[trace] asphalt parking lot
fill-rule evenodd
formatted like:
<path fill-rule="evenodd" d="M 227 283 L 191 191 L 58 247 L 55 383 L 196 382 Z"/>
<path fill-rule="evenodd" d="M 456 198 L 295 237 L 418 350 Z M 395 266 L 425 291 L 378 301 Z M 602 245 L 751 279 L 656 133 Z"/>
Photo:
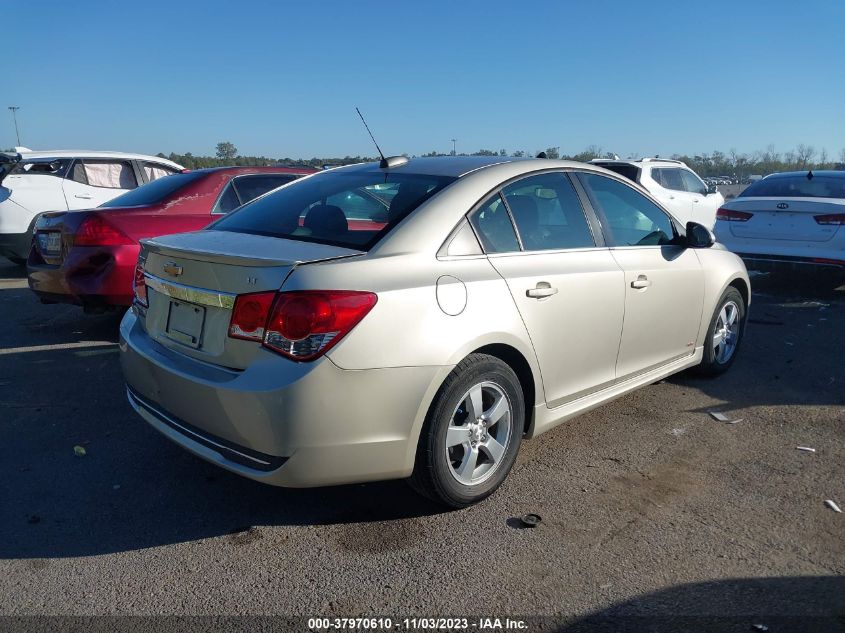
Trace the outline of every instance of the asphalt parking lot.
<path fill-rule="evenodd" d="M 824 506 L 825 498 L 845 503 L 845 290 L 795 290 L 803 285 L 765 282 L 754 297 L 747 337 L 733 370 L 717 380 L 703 380 L 684 374 L 628 395 L 524 444 L 516 466 L 500 491 L 487 501 L 464 511 L 445 512 L 415 496 L 402 481 L 306 491 L 277 489 L 241 479 L 205 463 L 169 443 L 135 415 L 125 400 L 116 347 L 117 316 L 85 316 L 77 307 L 38 304 L 17 269 L 3 260 L 0 270 L 0 615 L 122 614 L 355 616 L 549 616 L 540 625 L 548 629 L 618 617 L 719 617 L 740 631 L 760 622 L 779 630 L 845 630 L 845 517 Z M 520 529 L 515 518 L 530 512 L 542 515 L 536 529 Z M 709 411 L 721 411 L 740 422 L 729 424 L 713 420 Z"/>

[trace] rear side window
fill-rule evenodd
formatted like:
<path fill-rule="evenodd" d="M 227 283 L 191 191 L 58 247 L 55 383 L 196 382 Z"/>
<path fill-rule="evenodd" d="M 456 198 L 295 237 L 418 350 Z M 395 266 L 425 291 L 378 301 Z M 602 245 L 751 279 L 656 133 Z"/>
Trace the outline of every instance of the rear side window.
<path fill-rule="evenodd" d="M 134 170 L 130 162 L 126 161 L 82 160 L 76 160 L 71 175 L 71 179 L 82 184 L 96 187 L 120 189 L 133 189 L 138 186 Z"/>
<path fill-rule="evenodd" d="M 811 178 L 807 178 L 807 174 L 803 173 L 797 175 L 781 176 L 771 176 L 757 181 L 745 189 L 738 197 L 808 197 L 831 198 L 845 198 L 845 173 L 841 176 L 821 175 L 815 175 Z"/>
<path fill-rule="evenodd" d="M 100 206 L 102 208 L 149 205 L 161 202 L 184 187 L 206 176 L 203 172 L 188 172 L 175 174 L 166 178 L 161 178 L 116 197 Z"/>
<path fill-rule="evenodd" d="M 213 224 L 209 229 L 253 234 L 338 245 L 358 249 L 367 250 L 410 213 L 453 181 L 456 178 L 417 174 L 384 172 L 332 171 L 315 175 L 246 204 Z M 378 186 L 395 190 L 381 222 L 356 222 L 360 217 L 360 192 Z"/>
<path fill-rule="evenodd" d="M 252 175 L 236 177 L 234 180 L 234 184 L 241 201 L 244 204 L 256 198 L 297 178 L 295 174 L 280 174 L 272 175 L 269 174 L 265 175 Z"/>
<path fill-rule="evenodd" d="M 505 187 L 503 191 L 525 251 L 594 247 L 595 244 L 579 198 L 567 175 L 559 172 L 551 172 L 525 178 Z"/>
<path fill-rule="evenodd" d="M 496 253 L 520 251 L 519 242 L 507 209 L 500 194 L 497 193 L 484 202 L 470 217 L 470 222 L 475 230 L 486 253 Z"/>
<path fill-rule="evenodd" d="M 593 198 L 594 202 L 605 230 L 608 243 L 613 246 L 653 246 L 671 244 L 675 237 L 675 231 L 671 220 L 667 214 L 654 203 L 631 187 L 619 181 L 597 174 L 584 173 L 579 176 Z"/>

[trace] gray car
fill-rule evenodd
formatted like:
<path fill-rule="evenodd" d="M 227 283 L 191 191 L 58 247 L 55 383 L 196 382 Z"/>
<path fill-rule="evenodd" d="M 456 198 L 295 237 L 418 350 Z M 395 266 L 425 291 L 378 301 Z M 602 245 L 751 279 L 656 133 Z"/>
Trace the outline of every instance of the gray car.
<path fill-rule="evenodd" d="M 121 356 L 130 404 L 158 431 L 196 455 L 236 473 L 269 484 L 300 487 L 407 478 L 419 492 L 454 508 L 482 500 L 500 485 L 512 467 L 521 442 L 601 404 L 688 367 L 716 375 L 732 365 L 741 339 L 750 297 L 750 283 L 742 260 L 716 243 L 707 228 L 691 223 L 683 227 L 638 185 L 601 167 L 556 160 L 461 157 L 406 159 L 400 157 L 316 173 L 259 198 L 202 231 L 145 240 L 135 277 L 135 304 L 121 324 Z"/>

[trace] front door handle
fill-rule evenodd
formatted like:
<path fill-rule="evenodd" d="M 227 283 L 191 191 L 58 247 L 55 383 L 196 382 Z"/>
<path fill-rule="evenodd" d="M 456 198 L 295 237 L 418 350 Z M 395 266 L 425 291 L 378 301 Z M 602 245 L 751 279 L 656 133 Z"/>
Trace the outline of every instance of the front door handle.
<path fill-rule="evenodd" d="M 75 194 L 75 197 L 81 199 L 90 199 L 93 197 L 89 194 Z"/>
<path fill-rule="evenodd" d="M 635 289 L 642 289 L 646 288 L 650 286 L 652 282 L 648 279 L 646 275 L 639 275 L 637 279 L 631 282 L 631 287 Z"/>
<path fill-rule="evenodd" d="M 547 282 L 538 282 L 535 288 L 526 291 L 526 297 L 542 299 L 553 295 L 557 293 L 558 289 L 553 287 Z"/>

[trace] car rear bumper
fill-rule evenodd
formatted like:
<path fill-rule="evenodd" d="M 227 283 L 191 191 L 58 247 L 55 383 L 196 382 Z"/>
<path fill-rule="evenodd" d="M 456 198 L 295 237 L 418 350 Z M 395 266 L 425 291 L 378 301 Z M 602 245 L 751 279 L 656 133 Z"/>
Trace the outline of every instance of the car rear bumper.
<path fill-rule="evenodd" d="M 49 264 L 40 256 L 35 248 L 31 250 L 27 263 L 29 287 L 45 302 L 62 302 L 80 305 L 130 306 L 133 298 L 132 282 L 139 249 L 136 244 L 111 248 L 101 247 L 76 247 L 69 250 L 61 264 L 55 265 Z"/>
<path fill-rule="evenodd" d="M 737 253 L 743 260 L 749 269 L 766 272 L 811 272 L 835 275 L 845 275 L 845 257 L 838 259 L 818 257 L 806 257 Z"/>
<path fill-rule="evenodd" d="M 410 367 L 363 370 L 343 370 L 324 357 L 312 363 L 295 363 L 263 349 L 257 360 L 244 371 L 227 370 L 183 356 L 156 343 L 146 333 L 132 310 L 123 319 L 120 330 L 121 361 L 131 405 L 149 424 L 173 441 L 201 458 L 246 477 L 273 485 L 303 487 L 340 484 L 407 477 L 412 472 L 420 417 L 424 416 L 426 399 L 433 381 L 443 372 L 443 367 Z"/>

